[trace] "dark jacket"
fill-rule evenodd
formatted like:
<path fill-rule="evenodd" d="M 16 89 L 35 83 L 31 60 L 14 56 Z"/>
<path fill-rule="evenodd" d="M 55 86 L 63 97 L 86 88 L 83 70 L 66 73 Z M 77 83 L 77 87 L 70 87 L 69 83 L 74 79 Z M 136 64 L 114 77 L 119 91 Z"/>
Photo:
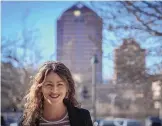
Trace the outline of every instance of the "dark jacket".
<path fill-rule="evenodd" d="M 67 108 L 69 117 L 70 123 L 71 126 L 93 126 L 90 114 L 88 110 L 81 108 L 74 107 L 69 101 L 64 101 L 65 104 Z M 22 126 L 21 122 L 22 122 L 23 119 L 20 119 L 20 121 L 18 125 L 18 126 Z M 39 119 L 37 122 L 37 126 L 39 126 Z"/>

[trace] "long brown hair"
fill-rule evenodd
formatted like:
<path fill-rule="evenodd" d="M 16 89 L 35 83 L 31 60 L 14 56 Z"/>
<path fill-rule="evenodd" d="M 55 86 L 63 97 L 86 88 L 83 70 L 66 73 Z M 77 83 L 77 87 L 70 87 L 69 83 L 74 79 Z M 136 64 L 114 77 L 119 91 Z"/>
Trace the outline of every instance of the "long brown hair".
<path fill-rule="evenodd" d="M 75 96 L 75 86 L 74 81 L 73 79 L 70 71 L 63 63 L 54 61 L 50 61 L 46 62 L 39 68 L 38 73 L 37 73 L 32 81 L 32 85 L 30 89 L 29 88 L 29 93 L 27 94 L 25 98 L 26 102 L 24 106 L 23 120 L 22 125 L 27 125 L 34 126 L 36 125 L 36 121 L 38 120 L 42 113 L 41 114 L 43 107 L 43 96 L 40 89 L 41 89 L 43 83 L 47 75 L 51 72 L 57 73 L 60 77 L 60 78 L 64 80 L 69 88 L 68 89 L 68 95 L 67 97 L 69 101 L 70 101 L 73 106 L 77 106 L 79 105 L 77 101 L 74 96 Z"/>

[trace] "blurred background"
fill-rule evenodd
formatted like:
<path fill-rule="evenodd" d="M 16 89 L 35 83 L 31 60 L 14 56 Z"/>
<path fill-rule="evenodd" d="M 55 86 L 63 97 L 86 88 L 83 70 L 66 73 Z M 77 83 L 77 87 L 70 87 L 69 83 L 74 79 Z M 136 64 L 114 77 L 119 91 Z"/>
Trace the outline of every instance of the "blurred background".
<path fill-rule="evenodd" d="M 105 120 L 111 118 L 133 119 L 142 121 L 142 124 L 147 117 L 153 117 L 162 118 L 162 2 L 158 1 L 140 1 L 136 2 L 126 1 L 108 1 L 104 2 L 90 1 L 47 1 L 49 2 L 41 1 L 24 1 L 1 1 L 1 17 L 2 15 L 1 26 L 2 29 L 1 36 L 1 110 L 5 120 L 8 125 L 17 121 L 18 117 L 22 114 L 23 106 L 22 99 L 30 85 L 30 80 L 35 74 L 39 66 L 44 62 L 48 60 L 57 60 L 63 62 L 71 71 L 76 84 L 76 97 L 83 107 L 90 111 L 93 120 Z M 131 126 L 140 126 L 134 125 Z"/>

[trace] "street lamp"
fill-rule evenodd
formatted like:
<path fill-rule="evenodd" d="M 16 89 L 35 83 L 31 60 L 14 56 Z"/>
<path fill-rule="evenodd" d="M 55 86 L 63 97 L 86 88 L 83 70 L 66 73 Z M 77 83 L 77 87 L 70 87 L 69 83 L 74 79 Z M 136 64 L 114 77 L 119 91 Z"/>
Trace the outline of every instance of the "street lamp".
<path fill-rule="evenodd" d="M 99 62 L 97 58 L 97 57 L 96 53 L 92 58 L 91 60 L 92 68 L 92 98 L 93 110 L 93 114 L 94 120 L 92 121 L 96 121 L 96 64 Z"/>

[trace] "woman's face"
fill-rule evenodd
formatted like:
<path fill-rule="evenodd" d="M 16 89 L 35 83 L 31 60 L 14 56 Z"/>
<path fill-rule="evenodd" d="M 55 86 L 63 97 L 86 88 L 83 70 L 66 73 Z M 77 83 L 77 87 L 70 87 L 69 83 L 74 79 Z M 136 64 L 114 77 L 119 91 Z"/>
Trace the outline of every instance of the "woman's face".
<path fill-rule="evenodd" d="M 50 104 L 60 104 L 60 103 L 62 104 L 63 103 L 63 99 L 64 99 L 66 95 L 68 90 L 67 85 L 56 73 L 52 72 L 50 72 L 46 77 L 45 81 L 42 87 L 42 91 L 44 98 L 45 102 L 49 103 Z"/>

